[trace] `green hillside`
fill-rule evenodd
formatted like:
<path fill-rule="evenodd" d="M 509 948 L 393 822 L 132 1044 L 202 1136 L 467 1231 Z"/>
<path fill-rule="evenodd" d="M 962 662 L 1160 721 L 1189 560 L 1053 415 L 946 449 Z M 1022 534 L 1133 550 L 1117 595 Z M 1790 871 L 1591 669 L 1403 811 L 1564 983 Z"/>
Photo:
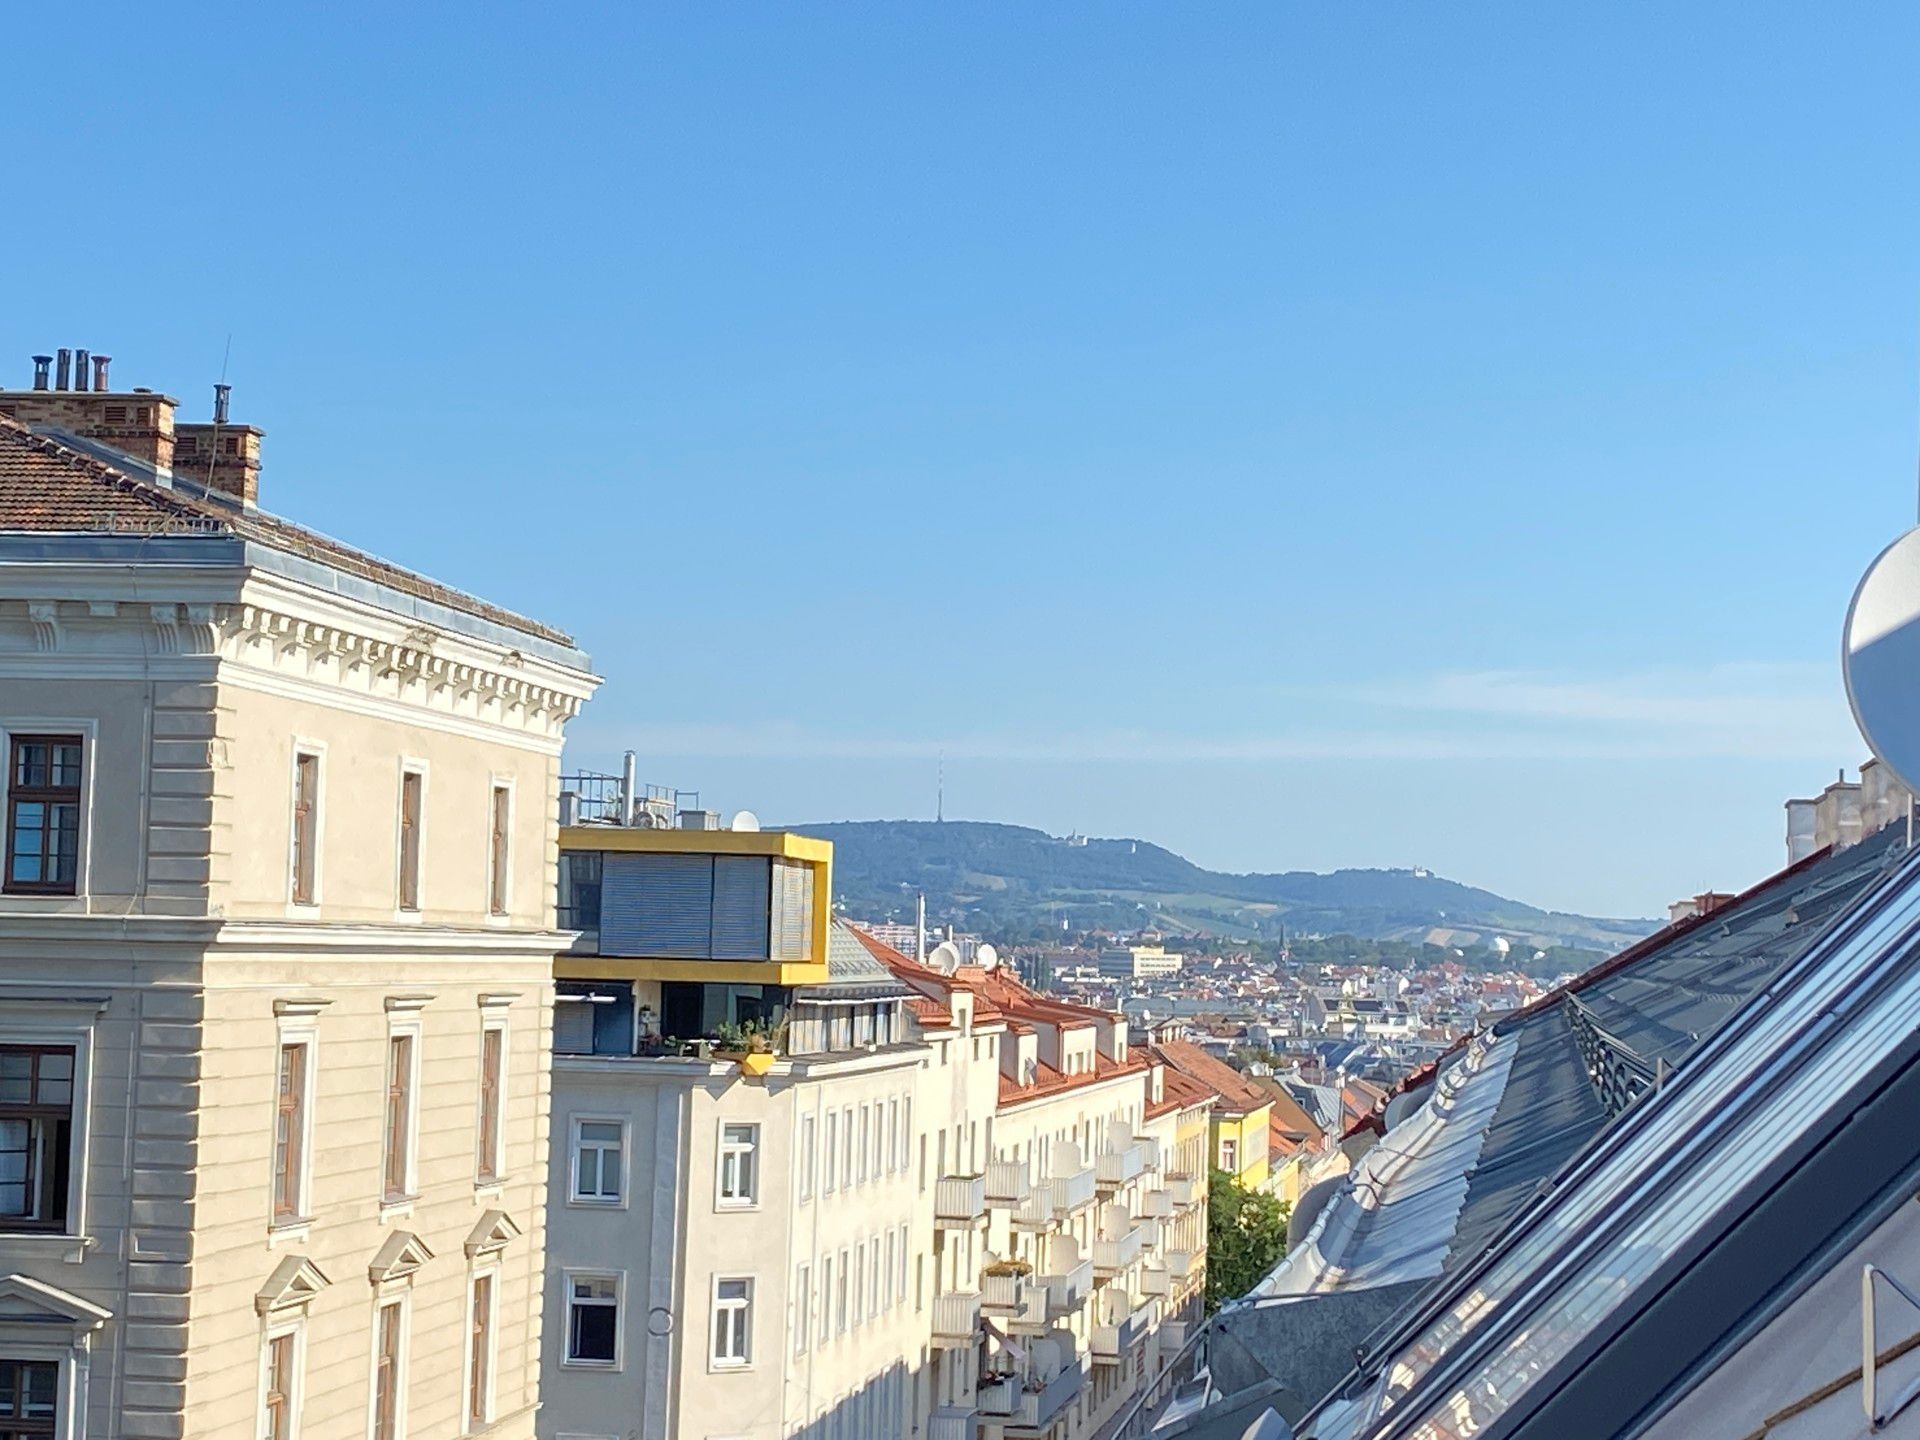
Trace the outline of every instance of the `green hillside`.
<path fill-rule="evenodd" d="M 794 825 L 793 829 L 835 842 L 835 895 L 846 912 L 866 918 L 911 918 L 915 892 L 926 893 L 930 918 L 1017 939 L 1060 930 L 1063 919 L 1073 928 L 1138 928 L 1150 923 L 1171 931 L 1240 937 L 1301 933 L 1347 933 L 1381 939 L 1417 940 L 1436 930 L 1457 932 L 1452 944 L 1479 944 L 1497 933 L 1516 943 L 1615 950 L 1652 931 L 1653 921 L 1594 918 L 1551 912 L 1443 878 L 1410 870 L 1345 870 L 1328 873 L 1233 874 L 1209 871 L 1147 840 L 1097 838 L 1075 844 L 1026 827 L 976 822 L 860 821 Z"/>

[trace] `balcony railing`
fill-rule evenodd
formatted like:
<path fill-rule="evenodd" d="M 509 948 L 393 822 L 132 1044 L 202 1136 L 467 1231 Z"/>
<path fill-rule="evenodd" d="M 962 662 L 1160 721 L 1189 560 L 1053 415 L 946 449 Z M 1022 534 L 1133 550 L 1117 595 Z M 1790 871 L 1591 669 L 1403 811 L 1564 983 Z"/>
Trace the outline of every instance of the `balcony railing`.
<path fill-rule="evenodd" d="M 1108 1290 L 1107 1323 L 1097 1324 L 1092 1328 L 1091 1351 L 1096 1363 L 1118 1363 L 1124 1359 L 1134 1344 L 1154 1327 L 1158 1313 L 1158 1301 L 1149 1298 L 1138 1306 L 1130 1307 L 1126 1299 Z"/>
<path fill-rule="evenodd" d="M 982 1379 L 976 1391 L 977 1410 L 983 1415 L 995 1417 L 1005 1417 L 1013 1414 L 1022 1393 L 1022 1380 L 1016 1376 Z"/>
<path fill-rule="evenodd" d="M 932 1334 L 935 1345 L 949 1348 L 973 1343 L 979 1330 L 982 1298 L 977 1291 L 954 1291 L 935 1295 L 932 1316 Z"/>
<path fill-rule="evenodd" d="M 957 1406 L 945 1406 L 933 1410 L 929 1416 L 928 1440 L 975 1440 L 977 1416 L 976 1409 Z"/>
<path fill-rule="evenodd" d="M 1162 1356 L 1169 1356 L 1185 1348 L 1190 1336 L 1190 1325 L 1188 1321 L 1167 1319 L 1161 1322 L 1158 1332 Z"/>
<path fill-rule="evenodd" d="M 1082 1260 L 1055 1273 L 1049 1273 L 1044 1278 L 1048 1296 L 1047 1312 L 1050 1319 L 1059 1320 L 1078 1312 L 1086 1303 L 1093 1289 L 1094 1278 L 1092 1260 Z"/>
<path fill-rule="evenodd" d="M 1137 1262 L 1141 1255 L 1145 1233 L 1141 1227 L 1131 1226 L 1125 1231 L 1110 1237 L 1095 1239 L 1093 1261 L 1097 1273 L 1109 1277 L 1125 1270 Z"/>
<path fill-rule="evenodd" d="M 936 1224 L 942 1228 L 971 1228 L 986 1219 L 985 1175 L 959 1176 L 942 1176 L 936 1183 L 934 1211 Z"/>
<path fill-rule="evenodd" d="M 1198 1259 L 1192 1251 L 1183 1249 L 1168 1250 L 1165 1255 L 1166 1268 L 1175 1279 L 1184 1280 L 1194 1273 Z"/>
<path fill-rule="evenodd" d="M 1029 1380 L 1023 1384 L 1006 1424 L 1006 1435 L 1024 1437 L 1030 1432 L 1044 1431 L 1079 1394 L 1084 1385 L 1086 1372 L 1082 1361 L 1076 1360 L 1051 1379 L 1033 1388 L 1037 1382 Z"/>
<path fill-rule="evenodd" d="M 1047 1321 L 1047 1292 L 1044 1283 L 1027 1274 L 1018 1273 L 984 1274 L 982 1280 L 982 1308 L 994 1314 L 1011 1328 L 1020 1329 L 1044 1328 Z"/>
<path fill-rule="evenodd" d="M 1158 1168 L 1158 1144 L 1146 1137 L 1120 1137 L 1098 1160 L 1098 1182 L 1102 1188 L 1117 1189 Z"/>
<path fill-rule="evenodd" d="M 1028 1166 L 1024 1161 L 1007 1161 L 995 1160 L 988 1163 L 986 1174 L 986 1203 L 996 1208 L 1018 1210 L 1028 1202 L 1032 1192 Z"/>
<path fill-rule="evenodd" d="M 1141 1197 L 1140 1214 L 1142 1218 L 1160 1220 L 1171 1219 L 1174 1208 L 1172 1195 L 1166 1190 L 1152 1190 L 1144 1193 Z"/>
<path fill-rule="evenodd" d="M 1047 1182 L 1053 1215 L 1056 1219 L 1068 1217 L 1091 1204 L 1096 1199 L 1096 1175 L 1091 1167 L 1082 1167 L 1066 1173 L 1057 1173 Z"/>
<path fill-rule="evenodd" d="M 1138 1286 L 1143 1295 L 1158 1298 L 1167 1298 L 1171 1292 L 1171 1276 L 1164 1266 L 1150 1264 L 1142 1268 Z"/>
<path fill-rule="evenodd" d="M 1197 1203 L 1204 1193 L 1204 1183 L 1192 1175 L 1180 1173 L 1170 1173 L 1165 1176 L 1165 1188 L 1176 1208 L 1187 1208 Z"/>

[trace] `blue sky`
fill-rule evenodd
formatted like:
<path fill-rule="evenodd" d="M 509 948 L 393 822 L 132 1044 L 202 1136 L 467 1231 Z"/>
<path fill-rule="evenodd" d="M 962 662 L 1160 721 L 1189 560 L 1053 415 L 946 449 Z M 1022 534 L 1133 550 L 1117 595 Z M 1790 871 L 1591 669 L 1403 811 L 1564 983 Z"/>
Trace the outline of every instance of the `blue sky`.
<path fill-rule="evenodd" d="M 1780 802 L 1862 758 L 1837 677 L 1838 625 L 1859 571 L 1913 517 L 1920 316 L 1920 111 L 1912 90 L 1920 11 L 1881 4 L 1494 4 L 449 6 L 30 6 L 9 17 L 12 53 L 45 58 L 11 77 L 13 215 L 0 232 L 8 289 L 0 378 L 24 384 L 29 351 L 81 344 L 116 355 L 115 380 L 171 390 L 200 418 L 230 335 L 235 417 L 263 425 L 269 506 L 575 630 L 608 681 L 575 728 L 571 760 L 605 767 L 634 747 L 645 775 L 778 820 L 930 815 L 943 751 L 948 815 L 1152 838 L 1223 869 L 1422 864 L 1544 905 L 1647 915 L 1681 893 L 1754 881 L 1783 855 Z"/>

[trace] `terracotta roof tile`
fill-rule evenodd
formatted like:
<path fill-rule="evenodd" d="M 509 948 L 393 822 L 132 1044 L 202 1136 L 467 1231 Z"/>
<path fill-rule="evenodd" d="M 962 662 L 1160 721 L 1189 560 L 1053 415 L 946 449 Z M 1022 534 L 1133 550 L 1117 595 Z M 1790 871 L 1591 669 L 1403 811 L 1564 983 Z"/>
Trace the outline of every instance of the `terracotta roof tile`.
<path fill-rule="evenodd" d="M 1270 1103 L 1269 1097 L 1237 1070 L 1210 1055 L 1192 1042 L 1170 1040 L 1158 1043 L 1154 1048 L 1169 1066 L 1204 1084 L 1220 1097 L 1220 1110 L 1232 1114 L 1246 1114 Z"/>
<path fill-rule="evenodd" d="M 185 487 L 171 489 L 0 416 L 0 530 L 43 533 L 144 533 L 164 524 L 167 533 L 230 535 L 322 563 L 346 573 L 565 646 L 574 643 L 567 634 L 261 510 L 246 510 L 211 499 Z"/>

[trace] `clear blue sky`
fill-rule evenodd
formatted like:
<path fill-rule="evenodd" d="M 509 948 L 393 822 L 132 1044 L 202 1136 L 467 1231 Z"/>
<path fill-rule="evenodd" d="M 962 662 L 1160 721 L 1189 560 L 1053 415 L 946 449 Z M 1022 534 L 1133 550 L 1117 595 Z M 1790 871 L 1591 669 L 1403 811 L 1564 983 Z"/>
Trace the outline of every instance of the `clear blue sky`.
<path fill-rule="evenodd" d="M 236 417 L 266 428 L 264 495 L 271 507 L 575 630 L 608 681 L 575 729 L 571 759 L 608 767 L 631 745 L 646 775 L 779 820 L 929 815 L 943 749 L 948 815 L 1151 838 L 1227 869 L 1421 864 L 1543 904 L 1646 915 L 1685 891 L 1752 882 L 1783 856 L 1780 802 L 1863 755 L 1841 699 L 1835 651 L 1844 602 L 1866 561 L 1913 518 L 1920 311 L 1920 10 L 1889 4 L 1376 4 L 413 6 L 24 5 L 9 15 L 10 169 L 0 376 L 24 384 L 29 351 L 81 343 L 116 355 L 115 380 L 170 389 L 200 417 L 230 333 Z"/>

